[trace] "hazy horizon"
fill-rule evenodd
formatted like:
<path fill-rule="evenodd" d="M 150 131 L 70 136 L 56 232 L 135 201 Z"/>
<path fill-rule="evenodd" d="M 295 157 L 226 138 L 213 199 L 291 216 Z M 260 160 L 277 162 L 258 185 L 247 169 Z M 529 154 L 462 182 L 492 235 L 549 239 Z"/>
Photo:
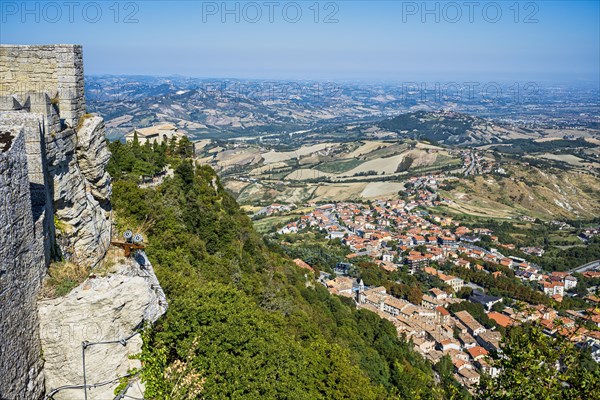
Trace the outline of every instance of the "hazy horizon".
<path fill-rule="evenodd" d="M 600 82 L 600 6 L 598 2 L 426 2 L 353 1 L 321 2 L 119 2 L 111 3 L 77 2 L 75 7 L 68 2 L 6 2 L 2 2 L 1 42 L 15 44 L 71 43 L 83 44 L 87 75 L 181 76 L 214 79 L 330 80 L 371 82 L 442 81 L 495 81 Z"/>
<path fill-rule="evenodd" d="M 138 77 L 145 78 L 178 79 L 215 80 L 247 81 L 276 82 L 332 82 L 344 84 L 388 85 L 392 85 L 404 84 L 412 82 L 431 84 L 440 83 L 468 82 L 466 80 L 442 78 L 430 78 L 408 77 L 405 79 L 399 79 L 379 80 L 374 78 L 356 79 L 300 78 L 271 78 L 228 76 L 198 76 L 178 74 L 124 74 L 102 73 L 84 73 L 88 77 L 95 77 L 134 78 Z M 536 83 L 554 84 L 561 85 L 594 85 L 598 84 L 598 80 L 588 79 L 572 80 L 556 78 L 554 79 L 536 80 Z M 506 78 L 502 79 L 490 80 L 485 81 L 508 85 L 517 82 L 526 83 L 532 81 L 528 79 L 515 79 Z M 481 82 L 485 80 L 474 81 Z"/>

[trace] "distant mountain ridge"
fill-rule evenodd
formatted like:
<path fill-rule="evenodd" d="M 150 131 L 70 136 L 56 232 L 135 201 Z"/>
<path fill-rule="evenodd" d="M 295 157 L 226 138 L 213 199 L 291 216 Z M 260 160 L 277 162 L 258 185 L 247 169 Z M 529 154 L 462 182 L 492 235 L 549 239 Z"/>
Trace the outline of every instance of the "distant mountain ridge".
<path fill-rule="evenodd" d="M 89 109 L 105 116 L 108 138 L 119 138 L 133 129 L 166 122 L 175 124 L 193 138 L 225 136 L 230 137 L 241 136 L 286 135 L 293 132 L 340 126 L 346 124 L 360 125 L 392 119 L 382 127 L 403 130 L 418 122 L 423 130 L 432 131 L 434 136 L 446 141 L 445 136 L 451 136 L 449 143 L 475 142 L 491 143 L 498 134 L 483 118 L 510 123 L 515 122 L 528 127 L 598 127 L 597 100 L 583 89 L 572 89 L 579 96 L 565 99 L 563 90 L 549 87 L 534 99 L 519 100 L 509 96 L 510 87 L 503 89 L 504 96 L 491 102 L 476 98 L 451 99 L 443 97 L 425 96 L 426 102 L 421 96 L 408 94 L 404 84 L 363 83 L 353 82 L 283 81 L 228 79 L 205 79 L 175 76 L 167 77 L 135 76 L 89 76 L 86 80 L 86 96 Z M 405 113 L 414 114 L 418 120 L 427 118 L 425 113 L 433 113 L 435 119 L 443 118 L 445 122 L 440 124 L 416 121 L 397 116 Z M 473 138 L 463 132 L 471 125 L 478 128 Z M 575 109 L 571 106 L 575 100 L 579 106 Z M 459 115 L 477 115 L 471 119 Z"/>

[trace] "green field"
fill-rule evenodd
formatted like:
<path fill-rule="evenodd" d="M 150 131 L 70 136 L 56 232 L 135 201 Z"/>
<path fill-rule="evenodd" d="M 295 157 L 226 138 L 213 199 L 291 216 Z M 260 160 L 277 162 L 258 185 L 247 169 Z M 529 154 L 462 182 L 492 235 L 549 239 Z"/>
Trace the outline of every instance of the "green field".
<path fill-rule="evenodd" d="M 299 218 L 302 214 L 287 214 L 289 215 L 284 215 L 268 217 L 261 219 L 253 221 L 253 225 L 257 232 L 262 233 L 260 234 L 271 232 L 275 226 L 286 223 L 288 221 L 293 220 Z"/>

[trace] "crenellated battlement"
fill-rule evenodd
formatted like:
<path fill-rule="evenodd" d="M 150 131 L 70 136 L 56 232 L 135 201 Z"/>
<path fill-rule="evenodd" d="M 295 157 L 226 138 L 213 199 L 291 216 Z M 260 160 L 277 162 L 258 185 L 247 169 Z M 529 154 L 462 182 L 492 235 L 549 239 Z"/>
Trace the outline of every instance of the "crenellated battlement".
<path fill-rule="evenodd" d="M 27 99 L 34 94 L 46 95 L 57 111 L 63 123 L 70 127 L 76 127 L 79 120 L 85 113 L 84 76 L 82 47 L 78 45 L 0 45 L 0 111 L 14 110 L 14 107 L 27 107 Z M 36 106 L 44 107 L 43 103 L 35 102 Z M 31 112 L 39 112 L 37 109 Z"/>

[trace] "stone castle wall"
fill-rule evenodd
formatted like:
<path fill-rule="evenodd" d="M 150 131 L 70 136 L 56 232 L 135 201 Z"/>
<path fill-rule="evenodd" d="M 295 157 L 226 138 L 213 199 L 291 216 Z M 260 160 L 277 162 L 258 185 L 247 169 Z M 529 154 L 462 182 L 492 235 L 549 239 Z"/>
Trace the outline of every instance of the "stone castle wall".
<path fill-rule="evenodd" d="M 78 45 L 52 45 L 34 46 L 12 45 L 0 45 L 0 97 L 16 95 L 17 99 L 21 99 L 30 93 L 47 93 L 59 107 L 61 117 L 68 126 L 76 127 L 80 118 L 85 114 L 84 80 L 82 47 Z"/>
<path fill-rule="evenodd" d="M 54 252 L 53 244 L 55 240 L 54 223 L 53 219 L 54 215 L 53 208 L 52 187 L 49 175 L 45 148 L 44 131 L 44 118 L 39 114 L 12 111 L 0 113 L 0 125 L 7 128 L 18 127 L 23 131 L 25 143 L 25 153 L 27 161 L 31 209 L 33 216 L 33 222 L 36 226 L 36 236 L 44 246 L 45 263 L 49 263 Z"/>
<path fill-rule="evenodd" d="M 0 126 L 0 309 L 2 313 L 0 317 L 0 399 L 38 399 L 43 392 L 44 382 L 42 373 L 41 346 L 39 339 L 36 299 L 46 268 L 43 239 L 39 237 L 42 231 L 41 226 L 35 223 L 32 208 L 27 206 L 31 201 L 26 149 L 26 136 L 23 126 L 19 128 Z"/>

